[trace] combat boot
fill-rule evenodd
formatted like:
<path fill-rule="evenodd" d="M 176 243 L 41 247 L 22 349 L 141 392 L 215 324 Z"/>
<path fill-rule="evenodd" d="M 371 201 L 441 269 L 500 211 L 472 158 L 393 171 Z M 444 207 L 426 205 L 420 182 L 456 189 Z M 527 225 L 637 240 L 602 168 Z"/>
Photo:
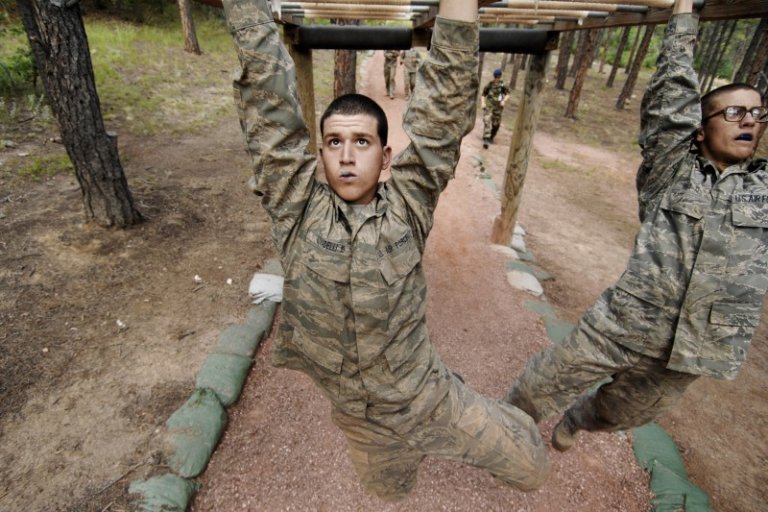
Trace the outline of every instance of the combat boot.
<path fill-rule="evenodd" d="M 564 452 L 570 449 L 575 442 L 578 430 L 569 412 L 567 410 L 562 419 L 558 422 L 553 431 L 551 441 L 554 448 L 560 452 Z"/>

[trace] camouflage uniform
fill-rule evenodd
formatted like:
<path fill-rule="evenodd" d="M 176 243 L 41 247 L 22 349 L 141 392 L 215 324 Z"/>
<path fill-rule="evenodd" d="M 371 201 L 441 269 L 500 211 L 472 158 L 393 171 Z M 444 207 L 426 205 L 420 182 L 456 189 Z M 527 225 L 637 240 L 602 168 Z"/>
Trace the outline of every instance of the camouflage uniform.
<path fill-rule="evenodd" d="M 387 95 L 391 98 L 395 96 L 395 86 L 396 82 L 395 79 L 397 64 L 399 53 L 397 50 L 387 50 L 384 54 L 385 58 L 384 69 L 385 82 L 387 91 Z"/>
<path fill-rule="evenodd" d="M 405 68 L 404 73 L 404 91 L 407 98 L 409 98 L 413 93 L 416 80 L 416 73 L 421 62 L 421 56 L 418 50 L 413 48 L 401 53 L 401 59 Z"/>
<path fill-rule="evenodd" d="M 509 89 L 500 79 L 492 81 L 485 86 L 481 95 L 485 98 L 485 106 L 483 112 L 483 122 L 484 124 L 483 137 L 484 141 L 492 142 L 499 129 L 503 110 L 502 100 L 510 93 Z"/>
<path fill-rule="evenodd" d="M 693 140 L 702 120 L 698 82 L 692 63 L 698 16 L 683 13 L 670 19 L 656 70 L 643 100 L 640 142 L 643 158 L 636 180 L 641 224 L 627 268 L 616 284 L 601 295 L 565 340 L 536 356 L 505 398 L 529 413 L 537 420 L 560 412 L 591 386 L 610 376 L 613 381 L 582 397 L 565 414 L 568 429 L 573 430 L 621 430 L 647 423 L 670 407 L 699 375 L 733 380 L 742 365 L 759 317 L 768 282 L 768 177 L 765 159 L 750 159 L 720 172 L 699 154 Z"/>
<path fill-rule="evenodd" d="M 462 137 L 472 128 L 476 107 L 466 97 L 477 89 L 477 25 L 437 18 L 431 53 L 417 79 L 420 84 L 404 118 L 404 127 L 412 143 L 393 160 L 391 180 L 380 184 L 373 202 L 357 207 L 344 202 L 328 185 L 316 180 L 317 157 L 306 150 L 309 138 L 296 96 L 295 71 L 264 0 L 233 4 L 225 0 L 225 11 L 242 67 L 235 82 L 235 98 L 254 170 L 253 187 L 273 221 L 272 233 L 285 273 L 282 319 L 273 347 L 272 363 L 298 370 L 310 376 L 332 403 L 332 418 L 347 436 L 351 459 L 366 488 L 384 498 L 399 498 L 414 485 L 418 463 L 428 453 L 488 469 L 495 477 L 520 489 L 540 487 L 548 471 L 547 455 L 534 421 L 518 409 L 475 393 L 446 368 L 429 340 L 425 321 L 426 285 L 421 259 L 439 195 L 455 172 Z"/>

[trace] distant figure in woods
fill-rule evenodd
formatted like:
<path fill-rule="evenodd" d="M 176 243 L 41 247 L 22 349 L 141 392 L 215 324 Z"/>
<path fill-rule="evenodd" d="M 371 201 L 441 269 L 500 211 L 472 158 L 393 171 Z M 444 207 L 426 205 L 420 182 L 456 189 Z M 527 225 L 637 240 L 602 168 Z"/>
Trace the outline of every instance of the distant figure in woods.
<path fill-rule="evenodd" d="M 385 60 L 384 65 L 384 74 L 387 93 L 390 99 L 393 99 L 395 95 L 395 87 L 396 83 L 395 78 L 397 65 L 399 54 L 398 50 L 386 50 L 384 53 Z"/>
<path fill-rule="evenodd" d="M 418 50 L 412 47 L 411 49 L 403 51 L 400 56 L 400 61 L 401 65 L 404 65 L 404 90 L 406 99 L 410 99 L 414 89 L 416 80 L 416 73 L 421 62 L 421 56 Z"/>
<path fill-rule="evenodd" d="M 493 73 L 493 79 L 484 87 L 481 97 L 481 105 L 483 112 L 483 147 L 486 148 L 492 143 L 500 127 L 503 110 L 505 104 L 509 97 L 510 92 L 507 86 L 501 81 L 502 69 L 495 69 Z"/>
<path fill-rule="evenodd" d="M 636 178 L 641 226 L 627 267 L 617 283 L 603 293 L 562 343 L 556 344 L 534 357 L 504 399 L 529 413 L 537 422 L 568 408 L 552 434 L 553 447 L 563 452 L 571 447 L 578 431 L 609 431 L 624 430 L 647 423 L 671 407 L 700 375 L 733 380 L 741 368 L 758 322 L 768 283 L 768 161 L 753 156 L 768 119 L 768 111 L 757 89 L 745 84 L 726 85 L 700 97 L 697 78 L 692 65 L 699 16 L 692 14 L 692 0 L 677 0 L 666 30 L 663 48 L 642 103 L 640 143 L 643 159 Z M 607 378 L 611 378 L 594 392 L 584 392 Z"/>
<path fill-rule="evenodd" d="M 387 142 L 388 122 L 382 108 L 369 98 L 356 94 L 340 96 L 327 108 L 320 121 L 320 155 L 328 184 L 316 179 L 317 156 L 306 148 L 310 138 L 297 99 L 295 69 L 265 0 L 224 0 L 224 10 L 242 68 L 234 84 L 236 103 L 254 171 L 252 186 L 271 218 L 273 239 L 285 273 L 281 324 L 273 343 L 272 364 L 302 371 L 310 377 L 331 402 L 331 418 L 346 436 L 351 460 L 365 488 L 388 501 L 405 496 L 415 484 L 418 466 L 425 455 L 436 455 L 488 470 L 498 480 L 525 491 L 541 487 L 548 473 L 547 450 L 532 419 L 517 408 L 474 392 L 444 365 L 430 341 L 426 325 L 426 282 L 421 260 L 440 193 L 455 173 L 462 138 L 473 127 L 476 111 L 478 49 L 477 0 L 442 0 L 434 27 L 430 53 L 419 71 L 419 82 L 404 117 L 404 129 L 412 143 L 393 159 Z M 379 178 L 391 165 L 391 178 L 385 182 Z"/>

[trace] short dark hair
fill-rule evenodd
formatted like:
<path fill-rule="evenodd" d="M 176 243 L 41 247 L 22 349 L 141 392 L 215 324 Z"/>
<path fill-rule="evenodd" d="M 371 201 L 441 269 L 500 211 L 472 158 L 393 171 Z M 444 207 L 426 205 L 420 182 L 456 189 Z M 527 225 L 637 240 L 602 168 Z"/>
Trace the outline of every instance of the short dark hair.
<path fill-rule="evenodd" d="M 759 89 L 746 83 L 738 82 L 725 85 L 714 89 L 702 96 L 701 101 L 702 118 L 704 118 L 711 114 L 714 109 L 714 104 L 715 100 L 719 95 L 740 90 L 748 90 L 756 92 L 761 97 L 761 105 L 765 101 Z"/>
<path fill-rule="evenodd" d="M 333 115 L 355 115 L 362 114 L 369 115 L 375 119 L 377 124 L 377 133 L 380 139 L 382 146 L 386 146 L 388 135 L 388 122 L 385 113 L 378 103 L 369 97 L 359 94 L 352 93 L 339 96 L 330 103 L 323 114 L 320 121 L 320 125 L 321 137 L 324 133 L 324 123 L 327 118 Z"/>

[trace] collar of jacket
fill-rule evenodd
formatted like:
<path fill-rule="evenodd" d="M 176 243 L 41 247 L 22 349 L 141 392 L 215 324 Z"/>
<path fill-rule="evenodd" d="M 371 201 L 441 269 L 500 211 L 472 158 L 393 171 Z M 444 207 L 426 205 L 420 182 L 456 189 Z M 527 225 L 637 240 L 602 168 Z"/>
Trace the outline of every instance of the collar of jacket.
<path fill-rule="evenodd" d="M 325 184 L 330 194 L 334 207 L 334 222 L 339 222 L 343 220 L 347 220 L 351 214 L 351 205 L 344 200 L 329 186 Z M 373 211 L 370 216 L 377 217 L 381 217 L 388 209 L 387 187 L 385 182 L 378 183 L 376 195 L 373 200 Z"/>

